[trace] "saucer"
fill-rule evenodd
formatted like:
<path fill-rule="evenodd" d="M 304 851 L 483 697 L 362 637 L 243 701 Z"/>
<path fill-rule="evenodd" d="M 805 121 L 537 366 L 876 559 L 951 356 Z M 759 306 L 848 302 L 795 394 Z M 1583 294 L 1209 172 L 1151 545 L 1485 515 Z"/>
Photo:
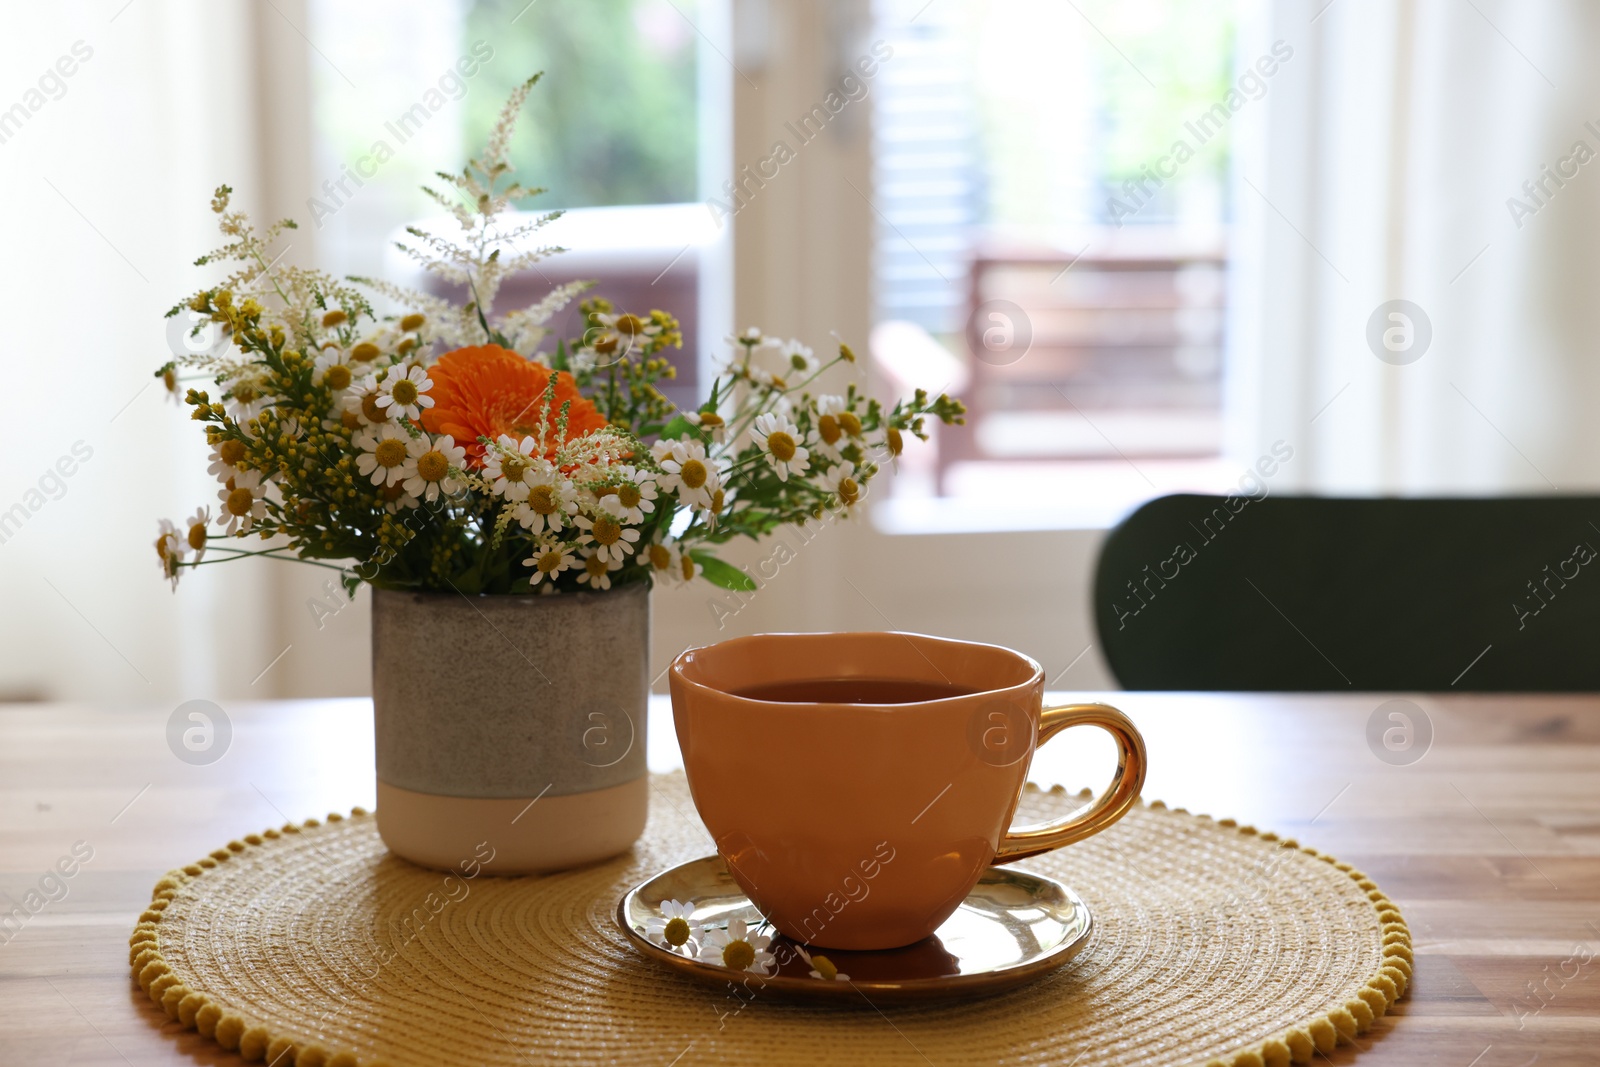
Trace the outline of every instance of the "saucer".
<path fill-rule="evenodd" d="M 993 993 L 1025 983 L 1067 962 L 1087 944 L 1092 922 L 1089 909 L 1071 889 L 1048 877 L 1010 868 L 990 867 L 960 907 L 930 937 L 904 948 L 872 951 L 817 950 L 850 980 L 828 981 L 810 977 L 811 968 L 800 956 L 795 943 L 769 927 L 759 928 L 764 918 L 727 871 L 721 856 L 711 855 L 672 868 L 631 889 L 618 904 L 617 921 L 630 940 L 644 955 L 694 978 L 719 984 L 735 981 L 803 996 L 873 1002 Z M 723 927 L 731 920 L 744 920 L 752 931 L 774 935 L 768 949 L 779 961 L 768 975 L 733 971 L 719 964 L 695 959 L 646 939 L 647 922 L 661 917 L 660 904 L 670 900 L 695 904 L 691 925 Z"/>

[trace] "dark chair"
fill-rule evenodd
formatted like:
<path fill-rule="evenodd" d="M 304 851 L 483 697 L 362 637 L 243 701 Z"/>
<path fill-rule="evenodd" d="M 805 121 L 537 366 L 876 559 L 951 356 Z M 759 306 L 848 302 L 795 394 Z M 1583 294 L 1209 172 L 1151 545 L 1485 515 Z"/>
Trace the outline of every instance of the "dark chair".
<path fill-rule="evenodd" d="M 1174 495 L 1147 502 L 1108 535 L 1098 562 L 1093 601 L 1101 647 L 1118 681 L 1126 688 L 1158 690 L 1597 691 L 1600 683 L 1600 496 L 1463 499 L 1351 499 Z"/>

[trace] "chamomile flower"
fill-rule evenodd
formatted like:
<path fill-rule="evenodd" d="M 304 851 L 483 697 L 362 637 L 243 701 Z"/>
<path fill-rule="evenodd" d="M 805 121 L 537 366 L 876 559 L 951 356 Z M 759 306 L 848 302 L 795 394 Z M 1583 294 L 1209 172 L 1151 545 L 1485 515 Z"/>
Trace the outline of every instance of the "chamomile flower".
<path fill-rule="evenodd" d="M 384 486 L 379 490 L 379 494 L 383 501 L 385 510 L 391 514 L 395 514 L 407 509 L 419 507 L 419 500 L 417 496 L 407 490 L 406 482 L 402 481 Z"/>
<path fill-rule="evenodd" d="M 658 492 L 652 473 L 627 465 L 612 467 L 612 472 L 624 479 L 620 484 L 599 489 L 598 505 L 625 523 L 639 524 L 643 522 L 645 514 L 654 512 Z"/>
<path fill-rule="evenodd" d="M 766 456 L 781 481 L 787 481 L 790 474 L 803 474 L 807 469 L 809 462 L 809 450 L 800 444 L 800 433 L 797 426 L 784 415 L 770 412 L 758 416 L 750 433 L 752 440 Z"/>
<path fill-rule="evenodd" d="M 605 590 L 611 587 L 610 573 L 620 569 L 622 565 L 620 559 L 609 562 L 599 557 L 597 548 L 588 547 L 581 550 L 582 556 L 583 573 L 578 575 L 577 581 L 582 584 L 588 584 L 592 589 Z"/>
<path fill-rule="evenodd" d="M 329 388 L 337 398 L 356 381 L 356 375 L 350 364 L 348 355 L 343 349 L 334 346 L 324 351 L 316 360 L 312 383 Z"/>
<path fill-rule="evenodd" d="M 257 520 L 265 517 L 266 509 L 263 498 L 264 488 L 259 471 L 249 470 L 240 472 L 227 480 L 218 495 L 222 505 L 217 522 L 225 528 L 225 533 L 230 536 L 248 532 Z"/>
<path fill-rule="evenodd" d="M 519 502 L 527 499 L 535 471 L 549 467 L 543 457 L 532 456 L 537 444 L 534 436 L 525 436 L 520 443 L 509 435 L 502 434 L 494 447 L 487 449 L 484 458 L 483 478 L 489 482 L 494 493 L 509 500 Z"/>
<path fill-rule="evenodd" d="M 368 477 L 373 485 L 384 486 L 399 484 L 408 477 L 407 467 L 410 456 L 409 447 L 411 439 L 404 429 L 392 422 L 385 422 L 379 425 L 370 426 L 357 433 L 351 442 L 361 451 L 357 458 L 357 468 L 361 475 Z"/>
<path fill-rule="evenodd" d="M 809 972 L 810 977 L 822 980 L 850 981 L 849 976 L 838 971 L 836 967 L 828 957 L 820 954 L 813 956 L 803 947 L 797 945 L 796 948 L 806 965 L 811 968 Z"/>
<path fill-rule="evenodd" d="M 784 366 L 784 373 L 794 380 L 807 377 L 816 371 L 821 364 L 814 356 L 812 348 L 795 339 L 792 339 L 782 343 L 779 350 Z"/>
<path fill-rule="evenodd" d="M 715 411 L 684 412 L 685 420 L 707 432 L 715 444 L 725 443 L 727 431 L 727 424 L 725 419 Z"/>
<path fill-rule="evenodd" d="M 264 407 L 266 400 L 264 384 L 253 375 L 246 374 L 233 378 L 228 386 L 226 396 L 226 409 L 236 422 L 242 424 L 255 417 Z"/>
<path fill-rule="evenodd" d="M 160 376 L 167 399 L 181 409 L 184 405 L 184 392 L 181 388 L 177 368 L 170 364 L 162 369 Z"/>
<path fill-rule="evenodd" d="M 369 374 L 354 383 L 344 394 L 341 403 L 343 410 L 355 419 L 356 425 L 365 426 L 390 422 L 391 411 L 378 403 L 381 395 L 379 382 L 375 374 Z"/>
<path fill-rule="evenodd" d="M 542 463 L 540 467 L 531 471 L 525 481 L 526 495 L 514 512 L 514 516 L 521 525 L 536 535 L 546 532 L 559 532 L 566 528 L 572 515 L 578 511 L 577 491 L 570 481 L 551 465 Z"/>
<path fill-rule="evenodd" d="M 573 522 L 582 532 L 579 538 L 580 545 L 593 545 L 601 561 L 621 563 L 633 552 L 640 535 L 638 529 L 622 525 L 618 520 L 602 512 L 593 518 L 582 515 L 575 516 Z"/>
<path fill-rule="evenodd" d="M 675 952 L 681 951 L 692 958 L 700 948 L 697 935 L 703 931 L 691 923 L 695 906 L 693 902 L 680 902 L 676 900 L 666 900 L 660 906 L 660 916 L 649 919 L 646 925 L 645 936 L 651 941 Z"/>
<path fill-rule="evenodd" d="M 710 506 L 713 496 L 721 487 L 721 472 L 707 455 L 703 442 L 678 440 L 672 442 L 657 458 L 663 472 L 659 479 L 661 489 L 676 493 L 680 503 L 700 511 Z"/>
<path fill-rule="evenodd" d="M 685 557 L 678 541 L 664 534 L 640 549 L 638 556 L 640 565 L 646 567 L 655 578 L 675 582 L 681 579 L 682 573 L 681 560 Z"/>
<path fill-rule="evenodd" d="M 557 576 L 576 565 L 577 560 L 569 546 L 559 543 L 542 543 L 536 547 L 533 555 L 523 561 L 523 565 L 534 569 L 529 580 L 534 587 L 546 579 L 553 585 Z"/>
<path fill-rule="evenodd" d="M 213 449 L 208 472 L 217 477 L 222 482 L 238 474 L 237 464 L 245 458 L 248 450 L 244 442 L 234 439 L 229 439 L 221 442 Z"/>
<path fill-rule="evenodd" d="M 209 507 L 201 507 L 186 521 L 185 532 L 185 540 L 188 548 L 194 552 L 194 562 L 198 564 L 203 557 L 207 546 L 208 528 L 211 522 L 211 512 Z"/>
<path fill-rule="evenodd" d="M 407 476 L 403 484 L 407 493 L 433 501 L 442 489 L 448 495 L 453 495 L 460 490 L 461 484 L 449 474 L 453 468 L 460 468 L 465 460 L 465 448 L 454 444 L 453 435 L 441 435 L 429 440 L 425 434 L 411 439 L 407 442 L 408 460 L 406 466 Z"/>
<path fill-rule="evenodd" d="M 737 971 L 750 971 L 766 976 L 776 959 L 767 948 L 771 939 L 767 934 L 751 933 L 744 920 L 732 919 L 726 929 L 708 929 L 697 958 L 703 961 L 715 963 Z"/>
<path fill-rule="evenodd" d="M 589 347 L 595 352 L 597 365 L 608 365 L 651 340 L 661 333 L 661 327 L 635 315 L 627 313 L 601 314 L 596 317 L 604 329 L 593 341 Z"/>
<path fill-rule="evenodd" d="M 398 412 L 410 420 L 419 420 L 421 410 L 432 407 L 435 400 L 425 394 L 434 386 L 425 369 L 419 366 L 411 366 L 407 372 L 398 367 L 392 368 L 381 384 L 381 390 L 376 402 L 379 407 L 385 409 L 391 418 Z"/>
<path fill-rule="evenodd" d="M 860 501 L 864 491 L 862 486 L 855 478 L 855 465 L 848 460 L 832 467 L 815 479 L 816 485 L 828 493 L 837 495 L 842 506 L 847 510 Z"/>
<path fill-rule="evenodd" d="M 160 560 L 164 576 L 168 578 L 175 590 L 179 579 L 179 565 L 187 551 L 187 545 L 175 524 L 166 519 L 161 519 L 159 524 L 155 547 Z"/>

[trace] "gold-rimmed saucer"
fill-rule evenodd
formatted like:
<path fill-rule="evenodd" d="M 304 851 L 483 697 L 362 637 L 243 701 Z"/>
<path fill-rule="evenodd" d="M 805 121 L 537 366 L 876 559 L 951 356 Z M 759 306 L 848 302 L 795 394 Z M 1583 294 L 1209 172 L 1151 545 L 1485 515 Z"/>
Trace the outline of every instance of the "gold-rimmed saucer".
<path fill-rule="evenodd" d="M 819 950 L 849 981 L 813 979 L 795 943 L 768 927 L 760 931 L 775 935 L 769 948 L 778 962 L 768 975 L 732 971 L 717 963 L 695 959 L 646 938 L 648 921 L 661 917 L 661 903 L 671 900 L 695 904 L 691 925 L 718 927 L 743 919 L 751 929 L 762 925 L 763 916 L 730 875 L 720 856 L 710 855 L 675 867 L 631 889 L 618 904 L 617 922 L 633 944 L 652 959 L 695 978 L 720 984 L 733 980 L 786 993 L 817 997 L 843 997 L 854 1001 L 907 1000 L 992 993 L 1020 985 L 1067 962 L 1086 945 L 1093 922 L 1088 908 L 1070 888 L 1048 877 L 1010 868 L 990 867 L 957 911 L 928 938 L 905 948 L 876 951 Z"/>

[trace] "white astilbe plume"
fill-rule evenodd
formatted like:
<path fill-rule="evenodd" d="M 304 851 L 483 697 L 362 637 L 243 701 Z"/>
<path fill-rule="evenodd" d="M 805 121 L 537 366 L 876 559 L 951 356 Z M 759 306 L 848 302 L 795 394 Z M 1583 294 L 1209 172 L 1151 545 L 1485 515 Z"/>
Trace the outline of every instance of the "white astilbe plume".
<path fill-rule="evenodd" d="M 506 314 L 500 321 L 500 329 L 516 351 L 532 353 L 548 333 L 548 324 L 551 318 L 577 296 L 596 284 L 591 281 L 576 280 L 557 287 L 544 297 L 528 307 Z"/>
<path fill-rule="evenodd" d="M 372 289 L 428 315 L 435 338 L 453 347 L 500 340 L 520 350 L 525 343 L 538 344 L 550 317 L 590 283 L 569 283 L 530 307 L 494 320 L 493 302 L 504 279 L 564 249 L 551 245 L 515 251 L 515 244 L 562 215 L 558 210 L 507 226 L 501 217 L 517 200 L 543 193 L 543 189 L 526 187 L 515 181 L 501 183 L 512 172 L 506 151 L 521 107 L 540 76 L 536 75 L 512 91 L 493 128 L 483 152 L 456 174 L 438 172 L 443 188 L 422 187 L 425 193 L 451 213 L 461 230 L 456 239 L 408 226 L 411 242 L 397 242 L 397 247 L 429 273 L 468 290 L 470 300 L 463 309 L 421 291 L 371 279 L 354 279 Z"/>

